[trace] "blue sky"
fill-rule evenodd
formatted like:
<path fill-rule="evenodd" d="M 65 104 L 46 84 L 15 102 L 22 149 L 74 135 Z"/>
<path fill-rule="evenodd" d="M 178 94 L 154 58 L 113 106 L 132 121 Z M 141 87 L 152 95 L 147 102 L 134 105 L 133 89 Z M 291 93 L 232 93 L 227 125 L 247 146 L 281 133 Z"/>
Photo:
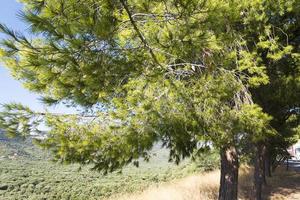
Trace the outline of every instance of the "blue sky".
<path fill-rule="evenodd" d="M 39 102 L 38 98 L 39 96 L 23 88 L 21 83 L 13 79 L 8 70 L 4 66 L 0 64 L 0 104 L 12 102 L 16 102 L 21 103 L 30 107 L 35 110 L 40 110 L 38 111 L 44 110 L 43 105 Z M 17 13 L 22 9 L 22 4 L 17 2 L 17 0 L 1 0 L 0 13 L 0 22 L 5 24 L 9 27 L 22 32 L 26 31 L 26 25 L 17 17 Z M 63 106 L 56 106 L 55 108 L 51 108 L 50 111 L 61 112 L 65 112 L 69 113 L 74 111 L 73 109 L 67 108 Z M 0 39 L 4 37 L 4 35 L 0 33 Z"/>

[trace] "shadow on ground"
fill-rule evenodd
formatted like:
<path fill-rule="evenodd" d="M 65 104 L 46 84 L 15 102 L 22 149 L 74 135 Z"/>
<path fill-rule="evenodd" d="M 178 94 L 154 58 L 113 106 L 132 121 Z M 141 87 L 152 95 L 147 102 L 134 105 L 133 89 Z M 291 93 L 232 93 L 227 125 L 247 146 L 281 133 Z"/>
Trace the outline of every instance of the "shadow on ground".
<path fill-rule="evenodd" d="M 290 161 L 289 165 L 289 169 L 290 170 L 286 171 L 286 166 L 283 166 L 279 167 L 273 175 L 273 177 L 268 179 L 268 184 L 265 188 L 264 197 L 265 200 L 300 200 L 300 161 Z"/>

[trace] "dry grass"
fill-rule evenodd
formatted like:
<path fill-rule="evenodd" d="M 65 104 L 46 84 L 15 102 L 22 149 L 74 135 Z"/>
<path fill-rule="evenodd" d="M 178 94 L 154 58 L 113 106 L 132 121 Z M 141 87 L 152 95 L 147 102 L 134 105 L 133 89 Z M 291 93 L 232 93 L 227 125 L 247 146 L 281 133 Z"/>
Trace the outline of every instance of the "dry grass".
<path fill-rule="evenodd" d="M 219 178 L 220 174 L 218 170 L 213 172 L 203 173 L 197 175 L 193 175 L 182 179 L 167 183 L 160 184 L 149 188 L 139 193 L 122 195 L 112 197 L 108 200 L 214 200 L 218 198 Z M 300 173 L 292 171 L 287 172 L 286 169 L 279 167 L 273 177 L 267 179 L 268 185 L 264 189 L 263 200 L 300 200 Z M 239 200 L 250 200 L 253 195 L 253 168 L 246 166 L 240 167 L 239 176 Z"/>
<path fill-rule="evenodd" d="M 173 200 L 210 200 L 217 199 L 218 195 L 219 183 L 219 179 L 220 175 L 219 171 L 212 171 L 214 172 L 203 173 L 196 175 L 191 176 L 178 180 L 168 183 L 166 183 L 151 187 L 142 192 L 138 194 L 130 194 L 119 196 L 115 196 L 110 198 L 110 200 Z M 240 168 L 240 183 L 239 187 L 241 191 L 239 195 L 240 199 L 246 199 L 248 189 L 251 187 L 252 181 L 250 180 L 251 174 L 251 168 L 245 166 Z"/>
<path fill-rule="evenodd" d="M 217 177 L 219 177 L 219 172 L 211 172 L 209 173 L 190 176 L 183 179 L 174 181 L 170 183 L 161 184 L 157 186 L 149 188 L 139 194 L 130 194 L 112 198 L 110 199 L 127 200 L 197 200 L 201 199 L 203 200 L 216 199 L 217 195 L 219 180 Z"/>

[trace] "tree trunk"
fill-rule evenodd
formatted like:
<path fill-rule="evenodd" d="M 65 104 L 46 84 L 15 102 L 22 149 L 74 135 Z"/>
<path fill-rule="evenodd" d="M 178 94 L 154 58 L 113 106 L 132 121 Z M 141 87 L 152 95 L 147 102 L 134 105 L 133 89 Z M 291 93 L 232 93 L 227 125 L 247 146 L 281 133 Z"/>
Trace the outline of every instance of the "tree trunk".
<path fill-rule="evenodd" d="M 264 185 L 267 185 L 266 177 L 266 173 L 265 168 L 266 168 L 265 164 L 266 156 L 266 145 L 263 144 L 262 147 L 262 153 L 261 151 L 262 155 L 262 170 L 261 168 L 262 172 L 262 181 Z"/>
<path fill-rule="evenodd" d="M 257 200 L 261 200 L 262 198 L 262 188 L 264 181 L 265 177 L 264 176 L 264 161 L 263 157 L 264 151 L 264 146 L 262 143 L 258 143 L 256 146 L 255 166 L 254 173 L 254 189 L 255 199 Z"/>
<path fill-rule="evenodd" d="M 231 147 L 222 149 L 220 153 L 221 159 L 221 176 L 220 183 L 219 196 L 219 200 L 237 200 L 238 184 L 238 170 L 239 166 L 238 155 L 235 147 Z"/>
<path fill-rule="evenodd" d="M 266 176 L 271 177 L 272 177 L 271 168 L 271 160 L 270 153 L 268 148 L 266 148 L 265 157 L 265 172 Z"/>

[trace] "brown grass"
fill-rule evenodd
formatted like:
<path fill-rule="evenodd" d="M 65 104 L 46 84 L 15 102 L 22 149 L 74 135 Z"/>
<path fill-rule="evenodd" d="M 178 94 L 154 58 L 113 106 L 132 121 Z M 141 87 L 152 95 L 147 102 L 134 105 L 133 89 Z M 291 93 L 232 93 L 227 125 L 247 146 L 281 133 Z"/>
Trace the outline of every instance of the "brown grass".
<path fill-rule="evenodd" d="M 219 171 L 214 171 L 206 173 L 202 173 L 195 175 L 190 176 L 182 179 L 167 183 L 160 184 L 156 186 L 151 187 L 137 194 L 130 194 L 115 196 L 110 198 L 109 200 L 200 200 L 212 200 L 217 199 L 218 195 L 219 183 L 219 179 L 220 175 Z M 245 199 L 246 192 L 250 186 L 251 187 L 252 182 L 249 180 L 251 172 L 251 168 L 245 166 L 240 169 L 240 186 L 240 191 L 244 191 L 239 194 L 240 199 Z"/>
<path fill-rule="evenodd" d="M 214 200 L 218 198 L 219 180 L 220 174 L 218 170 L 206 173 L 202 173 L 171 182 L 160 184 L 156 186 L 153 186 L 139 193 L 114 196 L 107 200 Z M 300 200 L 300 173 L 292 171 L 286 172 L 283 168 L 279 167 L 273 177 L 267 179 L 268 185 L 264 189 L 263 200 Z M 240 167 L 239 176 L 239 200 L 249 200 L 253 194 L 253 168 L 246 166 Z"/>

